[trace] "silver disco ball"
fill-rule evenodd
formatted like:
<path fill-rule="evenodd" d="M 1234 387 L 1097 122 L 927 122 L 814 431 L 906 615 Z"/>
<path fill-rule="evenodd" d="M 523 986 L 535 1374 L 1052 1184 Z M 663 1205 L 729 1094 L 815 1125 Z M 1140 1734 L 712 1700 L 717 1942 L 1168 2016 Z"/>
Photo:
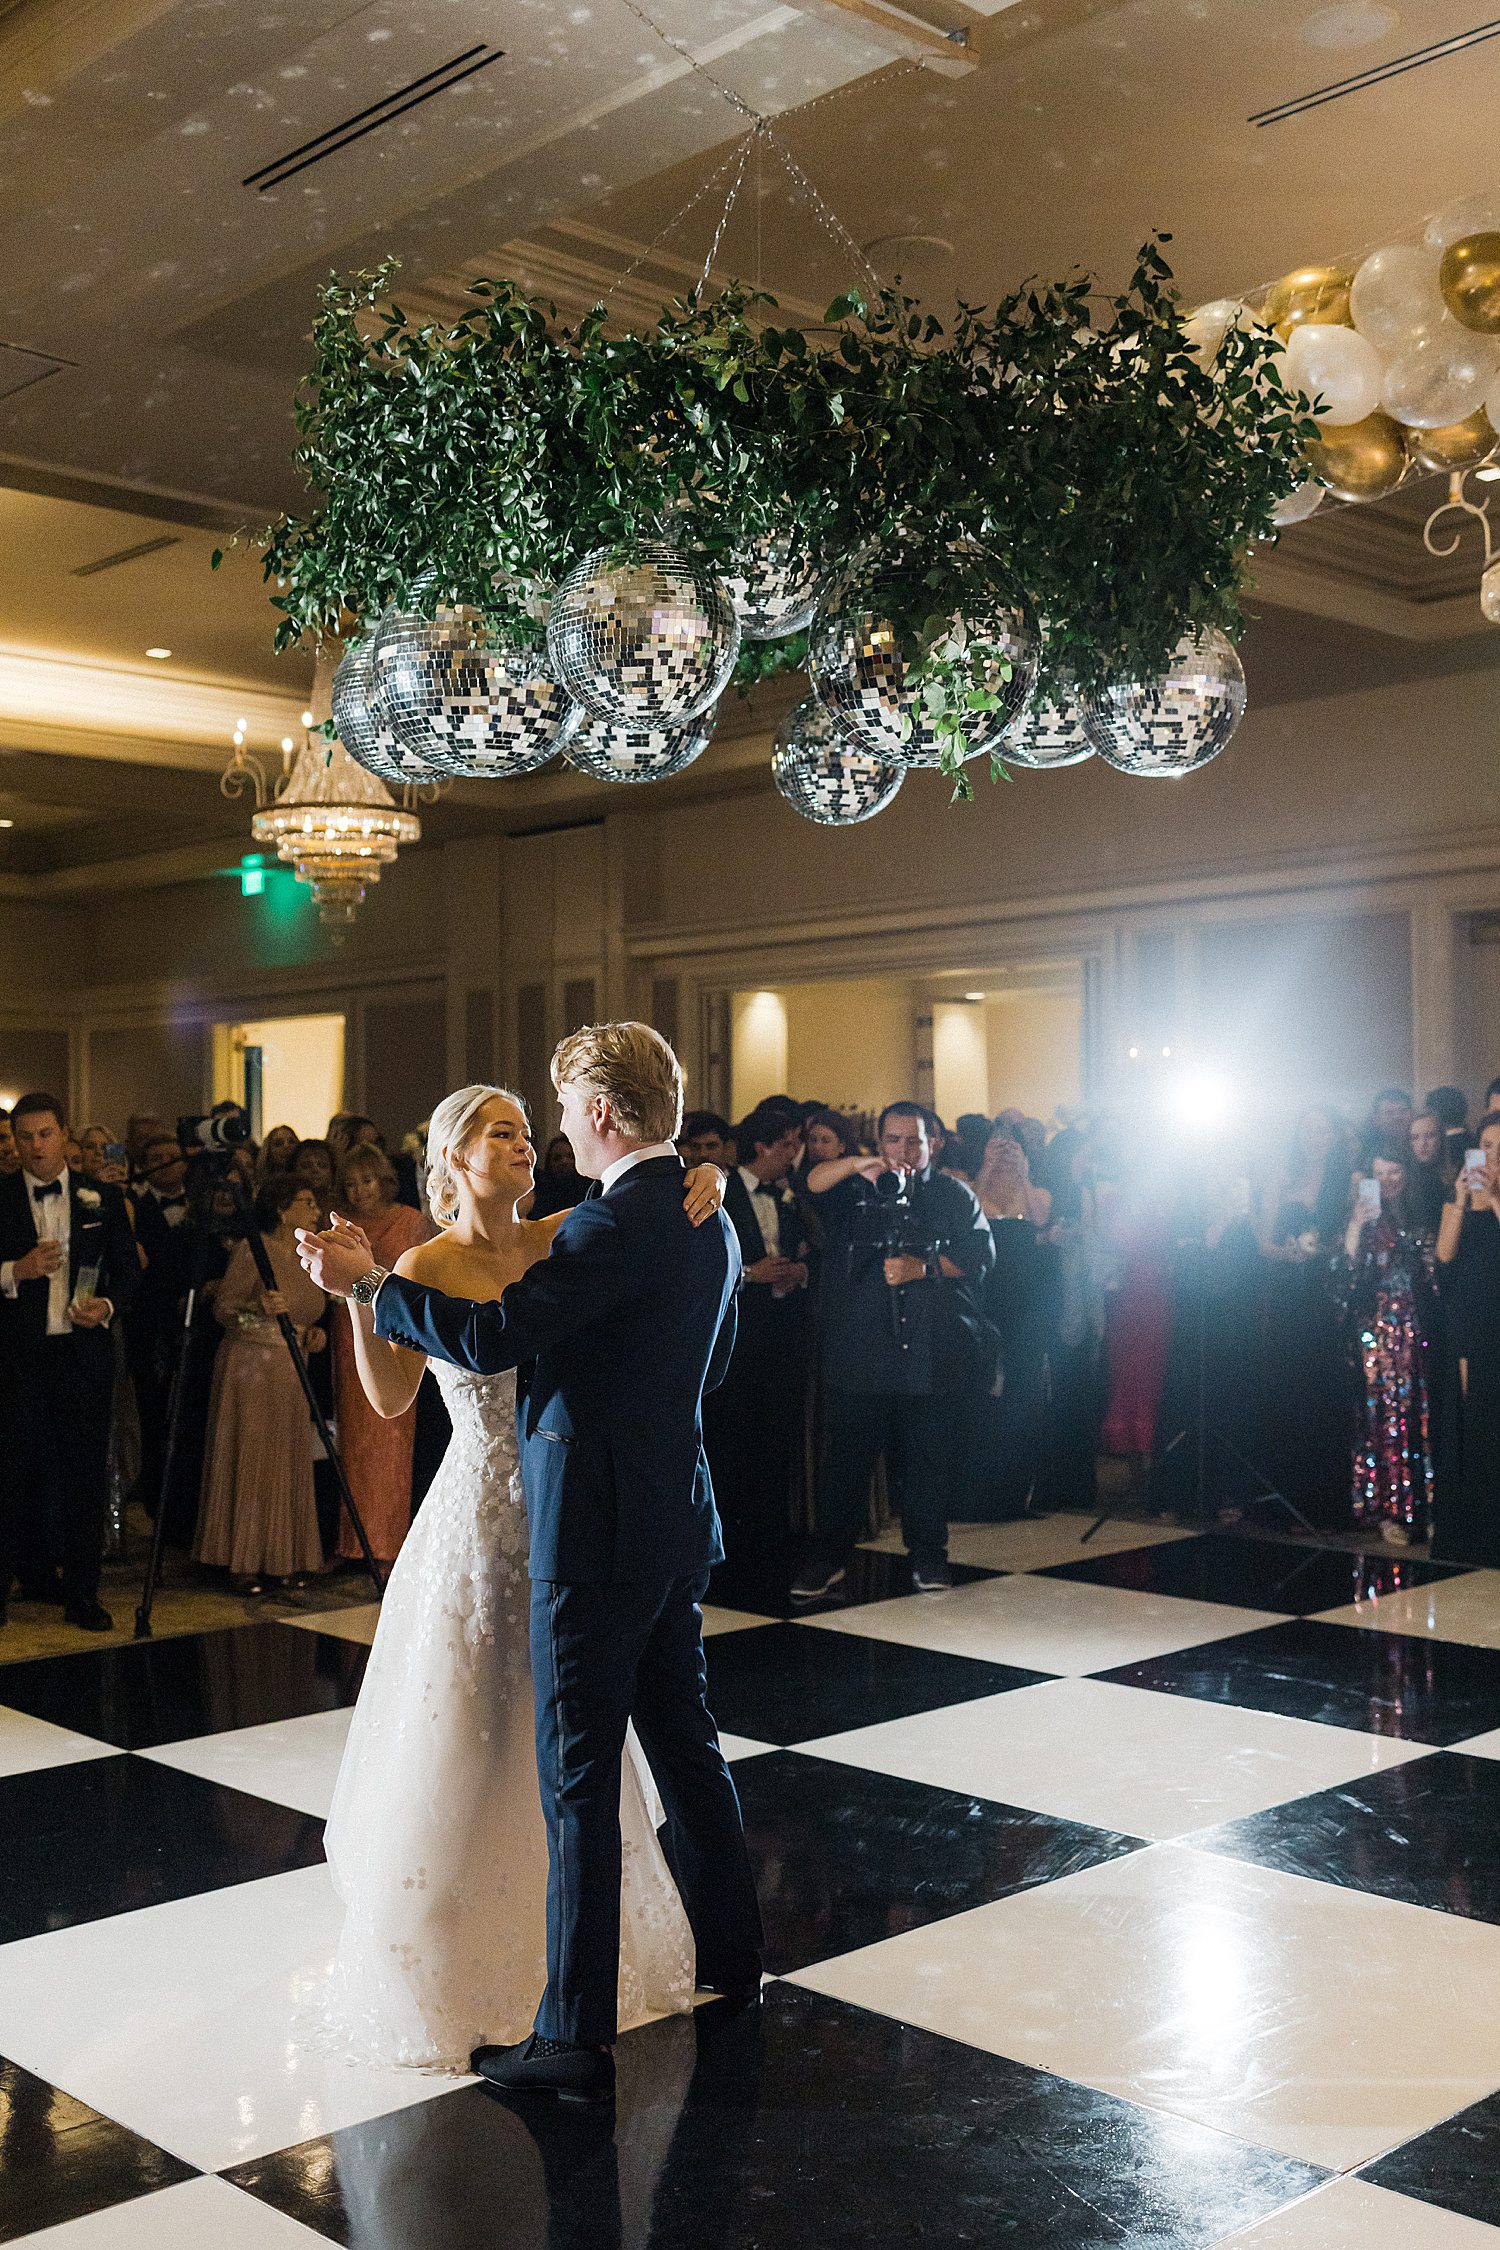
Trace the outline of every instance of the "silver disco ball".
<path fill-rule="evenodd" d="M 475 608 L 438 604 L 431 620 L 402 610 L 388 612 L 376 635 L 371 659 L 380 708 L 402 743 L 446 775 L 512 778 L 534 770 L 554 756 L 571 703 L 556 680 L 542 646 L 516 647 L 500 636 Z"/>
<path fill-rule="evenodd" d="M 714 704 L 728 681 L 738 653 L 741 630 L 727 591 L 707 565 L 663 543 L 648 543 L 632 554 L 601 549 L 587 555 L 557 590 L 548 620 L 547 643 L 552 665 L 564 689 L 595 717 L 621 726 L 676 729 Z"/>
<path fill-rule="evenodd" d="M 1084 698 L 1083 715 L 1088 738 L 1101 757 L 1122 773 L 1144 776 L 1178 776 L 1206 764 L 1226 747 L 1242 718 L 1246 702 L 1245 680 L 1238 653 L 1221 630 L 1209 628 L 1181 639 L 1165 675 L 1157 683 L 1129 683 L 1108 687 Z"/>
<path fill-rule="evenodd" d="M 809 637 L 808 674 L 837 727 L 882 757 L 909 766 L 936 766 L 941 740 L 925 716 L 911 675 L 916 651 L 904 646 L 889 619 L 891 579 L 879 570 L 868 577 L 844 581 L 833 592 L 814 620 Z M 993 646 L 1010 665 L 1010 678 L 1002 679 L 997 661 L 988 676 L 1000 699 L 995 710 L 964 713 L 960 729 L 963 759 L 1001 750 L 1004 734 L 1026 708 L 1038 670 L 1033 621 L 1020 609 L 997 603 L 968 620 L 954 618 L 955 639 L 967 634 Z"/>
<path fill-rule="evenodd" d="M 775 532 L 763 536 L 721 570 L 721 582 L 730 596 L 745 640 L 779 640 L 807 630 L 815 613 L 824 575 L 814 561 L 799 551 L 787 533 Z"/>
<path fill-rule="evenodd" d="M 631 784 L 654 781 L 682 772 L 702 754 L 713 734 L 718 712 L 712 710 L 679 727 L 664 727 L 616 723 L 584 716 L 562 743 L 564 759 L 580 771 L 602 781 Z"/>
<path fill-rule="evenodd" d="M 442 770 L 418 757 L 403 745 L 386 719 L 375 690 L 372 662 L 373 632 L 352 643 L 336 667 L 331 687 L 332 718 L 337 738 L 358 764 L 393 786 L 436 778 Z"/>
<path fill-rule="evenodd" d="M 791 713 L 778 736 L 772 760 L 772 777 L 777 790 L 798 813 L 819 824 L 840 827 L 860 824 L 888 806 L 903 784 L 907 770 L 859 746 L 835 726 L 825 707 L 815 698 L 808 698 Z"/>
<path fill-rule="evenodd" d="M 1030 769 L 1051 769 L 1075 765 L 1095 755 L 1095 748 L 1085 729 L 1080 697 L 1063 686 L 1057 698 L 1037 696 L 1007 732 L 999 748 L 1003 763 Z"/>

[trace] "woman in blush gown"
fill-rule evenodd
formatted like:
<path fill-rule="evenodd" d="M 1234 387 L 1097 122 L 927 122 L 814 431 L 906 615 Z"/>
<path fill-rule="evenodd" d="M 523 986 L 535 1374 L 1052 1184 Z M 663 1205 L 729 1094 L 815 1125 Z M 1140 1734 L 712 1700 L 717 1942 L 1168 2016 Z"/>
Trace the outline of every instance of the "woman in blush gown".
<path fill-rule="evenodd" d="M 528 1538 L 515 1435 L 515 1375 L 485 1376 L 433 1363 L 453 1427 L 451 1445 L 395 1562 L 344 1754 L 324 1842 L 335 1886 L 345 1906 L 329 2001 L 332 2028 L 347 2050 L 380 2063 L 465 2072 L 474 2047 L 525 2038 L 545 1985 L 545 1907 L 548 1855 L 536 1776 L 529 1648 Z M 450 1095 L 432 1114 L 428 1197 L 441 1234 L 403 1253 L 397 1270 L 455 1295 L 491 1301 L 547 1251 L 566 1213 L 535 1223 L 515 1215 L 532 1184 L 534 1161 L 524 1107 L 503 1089 L 479 1084 Z M 621 2027 L 692 2005 L 695 1963 L 691 1930 L 654 1830 L 649 1774 L 634 1739 L 622 1773 Z M 353 1322 L 359 1378 L 378 1413 L 395 1416 L 408 1408 L 427 1364 L 424 1356 L 375 1338 L 368 1316 Z M 687 1178 L 687 1208 L 696 1219 L 716 1208 L 724 1183 L 713 1170 Z"/>

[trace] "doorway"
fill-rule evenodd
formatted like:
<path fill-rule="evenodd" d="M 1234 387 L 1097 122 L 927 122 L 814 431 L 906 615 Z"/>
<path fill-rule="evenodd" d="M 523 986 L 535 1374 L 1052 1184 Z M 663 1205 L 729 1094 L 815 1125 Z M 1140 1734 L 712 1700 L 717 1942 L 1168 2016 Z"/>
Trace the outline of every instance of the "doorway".
<path fill-rule="evenodd" d="M 346 1021 L 341 1012 L 218 1025 L 214 1028 L 214 1099 L 240 1101 L 249 1112 L 252 1134 L 258 1141 L 270 1125 L 288 1124 L 303 1138 L 322 1137 L 329 1121 L 344 1105 Z"/>

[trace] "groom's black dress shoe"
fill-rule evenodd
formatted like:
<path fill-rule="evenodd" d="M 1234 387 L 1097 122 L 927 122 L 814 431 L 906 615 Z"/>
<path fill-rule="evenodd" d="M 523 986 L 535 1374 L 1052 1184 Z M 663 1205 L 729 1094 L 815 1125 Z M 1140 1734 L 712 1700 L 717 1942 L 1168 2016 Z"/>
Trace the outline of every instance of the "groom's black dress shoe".
<path fill-rule="evenodd" d="M 758 2005 L 762 1997 L 762 1973 L 758 1964 L 752 1967 L 744 1966 L 722 1972 L 712 1968 L 699 1970 L 695 1979 L 695 1989 L 700 1993 L 709 1994 L 726 2005 L 729 2010 L 736 2012 Z"/>
<path fill-rule="evenodd" d="M 597 2103 L 612 2101 L 615 2090 L 615 2064 L 608 2048 L 568 2046 L 534 2034 L 518 2045 L 493 2045 L 478 2047 L 471 2055 L 471 2068 L 492 2087 L 505 2092 L 546 2092 L 566 2102 Z"/>

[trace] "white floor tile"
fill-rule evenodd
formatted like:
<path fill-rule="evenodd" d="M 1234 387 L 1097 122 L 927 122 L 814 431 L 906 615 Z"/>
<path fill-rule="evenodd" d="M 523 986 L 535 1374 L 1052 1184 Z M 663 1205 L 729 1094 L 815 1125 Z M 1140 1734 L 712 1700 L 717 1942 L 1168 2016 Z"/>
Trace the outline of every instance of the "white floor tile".
<path fill-rule="evenodd" d="M 1421 1745 L 1089 1679 L 1066 1678 L 798 1745 L 802 1752 L 1160 1842 L 1232 1820 L 1430 1753 Z"/>
<path fill-rule="evenodd" d="M 1090 1674 L 1250 1631 L 1281 1621 L 1272 1613 L 1066 1580 L 1019 1575 L 960 1585 L 942 1594 L 892 1600 L 823 1614 L 802 1621 L 805 1628 L 846 1632 L 1062 1675 Z"/>
<path fill-rule="evenodd" d="M 1500 1728 L 1449 1746 L 1454 1751 L 1469 1755 L 1500 1759 Z"/>
<path fill-rule="evenodd" d="M 777 1746 L 729 1733 L 720 1733 L 720 1746 L 727 1761 L 733 1763 L 766 1754 Z"/>
<path fill-rule="evenodd" d="M 111 1745 L 9 1708 L 0 1707 L 0 1779 L 59 1766 L 121 1754 Z"/>
<path fill-rule="evenodd" d="M 1197 1536 L 1196 1532 L 1177 1525 L 1109 1519 L 1085 1545 L 1082 1537 L 1098 1519 L 1095 1515 L 1067 1512 L 999 1524 L 956 1524 L 950 1527 L 949 1552 L 951 1561 L 975 1567 L 1015 1571 L 1032 1571 L 1141 1547 L 1162 1544 Z M 902 1553 L 905 1547 L 898 1528 L 892 1527 L 869 1544 L 879 1551 Z"/>
<path fill-rule="evenodd" d="M 0 2053 L 203 2170 L 222 2170 L 259 2155 L 433 2097 L 459 2081 L 351 2063 L 311 2037 L 321 1982 L 328 1975 L 342 1910 L 322 1865 L 17 1942 L 0 1949 Z"/>
<path fill-rule="evenodd" d="M 12 2241 L 11 2250 L 24 2250 L 34 2244 L 41 2250 L 208 2250 L 311 2250 L 325 2244 L 325 2238 L 225 2181 L 209 2176 L 183 2182 L 131 2201 Z"/>
<path fill-rule="evenodd" d="M 772 1618 L 755 1613 L 704 1603 L 702 1610 L 702 1629 L 705 1636 L 737 1631 L 774 1622 Z"/>
<path fill-rule="evenodd" d="M 1455 1578 L 1376 1597 L 1321 1613 L 1321 1621 L 1376 1631 L 1386 1631 L 1500 1650 L 1500 1570 L 1478 1570 Z"/>
<path fill-rule="evenodd" d="M 1473 2219 L 1392 2193 L 1358 2178 L 1336 2180 L 1303 2200 L 1222 2240 L 1216 2250 L 1500 2250 L 1500 2231 Z"/>
<path fill-rule="evenodd" d="M 353 1710 L 344 1708 L 202 1737 L 140 1753 L 163 1764 L 321 1818 L 327 1818 Z"/>
<path fill-rule="evenodd" d="M 372 1644 L 382 1605 L 373 1601 L 365 1605 L 339 1607 L 325 1611 L 282 1616 L 276 1622 L 368 1645 Z"/>
<path fill-rule="evenodd" d="M 1338 2171 L 1363 2163 L 1500 2087 L 1500 1929 L 1166 1844 L 959 1915 L 794 1974 L 791 1982 Z"/>

